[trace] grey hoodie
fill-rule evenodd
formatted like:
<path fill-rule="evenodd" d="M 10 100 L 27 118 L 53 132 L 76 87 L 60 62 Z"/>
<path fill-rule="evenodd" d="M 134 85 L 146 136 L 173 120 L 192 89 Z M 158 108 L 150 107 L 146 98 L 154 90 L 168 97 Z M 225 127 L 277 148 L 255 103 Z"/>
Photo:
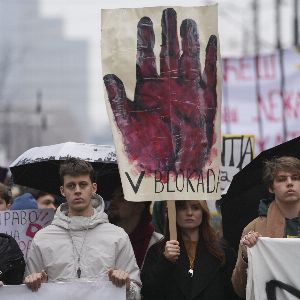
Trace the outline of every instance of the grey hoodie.
<path fill-rule="evenodd" d="M 78 216 L 68 217 L 66 214 L 68 210 L 67 203 L 62 204 L 57 210 L 52 224 L 41 230 L 36 234 L 33 240 L 28 254 L 28 258 L 26 270 L 26 275 L 44 270 L 48 275 L 48 281 L 60 281 L 93 280 L 100 278 L 108 280 L 108 270 L 111 268 L 116 269 L 120 269 L 129 273 L 131 280 L 130 294 L 127 292 L 127 299 L 141 299 L 139 294 L 141 284 L 139 274 L 139 269 L 136 262 L 131 244 L 128 236 L 123 229 L 109 223 L 106 213 L 104 213 L 104 200 L 100 197 L 93 197 L 94 214 L 90 218 Z M 80 280 L 77 276 L 77 271 L 79 267 L 81 271 Z M 80 256 L 80 262 L 77 261 Z"/>

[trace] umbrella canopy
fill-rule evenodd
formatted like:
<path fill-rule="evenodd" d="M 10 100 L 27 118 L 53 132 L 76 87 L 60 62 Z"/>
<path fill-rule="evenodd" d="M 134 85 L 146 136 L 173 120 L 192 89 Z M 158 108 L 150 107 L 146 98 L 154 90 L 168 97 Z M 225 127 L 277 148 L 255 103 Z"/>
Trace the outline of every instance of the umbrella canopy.
<path fill-rule="evenodd" d="M 243 228 L 252 220 L 258 216 L 258 207 L 261 199 L 272 197 L 268 190 L 264 185 L 262 179 L 264 161 L 277 157 L 286 156 L 292 156 L 300 159 L 300 137 L 296 138 L 269 149 L 262 152 L 252 161 L 247 165 L 238 173 L 234 176 L 226 195 L 222 196 L 221 206 L 224 237 L 228 240 L 233 247 L 237 249 Z"/>
<path fill-rule="evenodd" d="M 10 166 L 13 182 L 17 184 L 33 188 L 55 194 L 60 195 L 59 167 L 61 162 L 72 157 L 82 159 L 91 163 L 96 173 L 98 189 L 98 193 L 102 195 L 105 200 L 109 198 L 115 184 L 119 179 L 118 166 L 114 147 L 105 145 L 99 145 L 70 142 L 65 143 L 31 148 L 18 157 Z"/>

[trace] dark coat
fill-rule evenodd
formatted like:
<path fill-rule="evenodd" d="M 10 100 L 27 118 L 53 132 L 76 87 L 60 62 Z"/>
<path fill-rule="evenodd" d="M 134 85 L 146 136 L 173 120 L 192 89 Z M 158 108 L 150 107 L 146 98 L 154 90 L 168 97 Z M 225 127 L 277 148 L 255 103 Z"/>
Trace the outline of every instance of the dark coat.
<path fill-rule="evenodd" d="M 145 300 L 234 300 L 239 298 L 234 294 L 231 282 L 231 276 L 235 262 L 235 255 L 232 249 L 224 247 L 226 262 L 224 266 L 213 256 L 208 252 L 203 243 L 199 242 L 197 248 L 193 278 L 188 275 L 189 266 L 189 262 L 186 251 L 184 246 L 181 246 L 181 253 L 176 263 L 172 263 L 166 259 L 162 253 L 163 246 L 158 243 L 152 246 L 148 251 L 141 276 L 142 284 L 142 294 Z"/>
<path fill-rule="evenodd" d="M 15 285 L 23 283 L 23 279 L 25 268 L 25 262 L 22 251 L 20 249 L 18 244 L 13 237 L 3 233 L 0 233 L 0 281 L 7 285 Z"/>

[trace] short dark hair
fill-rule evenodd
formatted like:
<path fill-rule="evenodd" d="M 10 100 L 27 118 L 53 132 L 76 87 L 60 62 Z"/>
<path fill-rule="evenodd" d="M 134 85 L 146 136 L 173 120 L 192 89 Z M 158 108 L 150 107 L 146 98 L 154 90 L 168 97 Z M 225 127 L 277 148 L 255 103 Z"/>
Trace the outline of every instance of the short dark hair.
<path fill-rule="evenodd" d="M 11 196 L 11 192 L 9 188 L 7 186 L 0 182 L 0 198 L 4 199 L 7 205 L 10 203 L 12 197 Z"/>
<path fill-rule="evenodd" d="M 300 161 L 298 158 L 289 156 L 281 156 L 283 157 L 278 157 L 268 160 L 264 162 L 263 176 L 263 180 L 265 184 L 268 188 L 273 188 L 273 184 L 276 174 L 280 171 L 284 171 L 294 173 L 300 175 Z"/>
<path fill-rule="evenodd" d="M 94 169 L 90 163 L 78 158 L 70 158 L 61 163 L 59 171 L 60 181 L 63 186 L 64 180 L 64 176 L 68 175 L 71 176 L 89 175 L 90 178 L 93 183 L 96 181 Z"/>
<path fill-rule="evenodd" d="M 52 194 L 47 192 L 41 191 L 39 191 L 33 196 L 37 199 L 36 200 L 41 197 L 48 195 L 50 195 L 55 198 L 55 195 Z"/>

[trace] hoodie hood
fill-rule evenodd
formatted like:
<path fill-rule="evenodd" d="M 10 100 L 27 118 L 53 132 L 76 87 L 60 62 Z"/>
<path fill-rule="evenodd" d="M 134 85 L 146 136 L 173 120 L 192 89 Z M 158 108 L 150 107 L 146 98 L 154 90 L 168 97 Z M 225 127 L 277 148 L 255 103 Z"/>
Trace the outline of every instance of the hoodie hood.
<path fill-rule="evenodd" d="M 76 216 L 70 217 L 67 215 L 68 211 L 68 203 L 64 203 L 59 206 L 55 214 L 52 224 L 63 228 L 69 230 L 77 231 L 84 230 L 88 228 L 91 229 L 102 223 L 108 223 L 108 219 L 107 215 L 104 211 L 105 206 L 104 201 L 100 195 L 94 193 L 91 200 L 93 209 L 93 215 L 90 217 Z"/>

